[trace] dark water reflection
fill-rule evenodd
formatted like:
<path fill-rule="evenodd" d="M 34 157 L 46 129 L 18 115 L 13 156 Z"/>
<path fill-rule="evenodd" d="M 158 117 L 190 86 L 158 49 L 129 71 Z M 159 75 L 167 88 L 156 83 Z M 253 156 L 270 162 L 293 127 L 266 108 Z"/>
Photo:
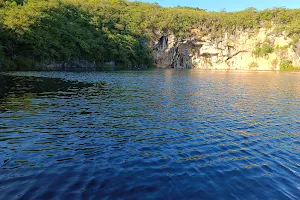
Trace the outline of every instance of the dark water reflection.
<path fill-rule="evenodd" d="M 180 70 L 155 70 L 147 71 L 99 73 L 21 73 L 0 76 L 0 199 L 142 199 L 146 198 L 161 199 L 299 199 L 300 195 L 300 74 L 288 72 L 255 72 L 251 73 Z"/>

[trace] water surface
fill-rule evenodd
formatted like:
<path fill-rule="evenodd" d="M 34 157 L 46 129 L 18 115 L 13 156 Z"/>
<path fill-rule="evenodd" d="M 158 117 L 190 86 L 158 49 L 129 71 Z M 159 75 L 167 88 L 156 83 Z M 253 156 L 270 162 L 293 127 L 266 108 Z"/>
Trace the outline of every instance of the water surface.
<path fill-rule="evenodd" d="M 286 72 L 238 72 L 183 70 L 154 70 L 141 71 L 77 73 L 55 72 L 23 72 L 0 75 L 0 199 L 167 199 L 300 199 L 300 73 Z"/>

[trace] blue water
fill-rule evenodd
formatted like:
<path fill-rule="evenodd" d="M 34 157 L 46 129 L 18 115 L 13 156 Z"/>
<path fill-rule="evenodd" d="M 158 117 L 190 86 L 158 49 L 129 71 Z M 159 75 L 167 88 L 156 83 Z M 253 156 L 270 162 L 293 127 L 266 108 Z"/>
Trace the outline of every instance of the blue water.
<path fill-rule="evenodd" d="M 300 72 L 238 72 L 183 70 L 152 70 L 143 71 L 77 73 L 55 72 L 23 72 L 0 75 L 0 199 L 182 199 L 300 199 Z"/>

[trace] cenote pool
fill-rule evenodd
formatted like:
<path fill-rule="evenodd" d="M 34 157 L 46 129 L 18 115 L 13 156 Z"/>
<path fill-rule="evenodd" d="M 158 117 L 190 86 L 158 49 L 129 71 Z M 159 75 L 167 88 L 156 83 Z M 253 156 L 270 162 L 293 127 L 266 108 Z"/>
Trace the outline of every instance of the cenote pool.
<path fill-rule="evenodd" d="M 0 75 L 0 199 L 154 199 L 300 199 L 300 72 L 239 72 L 184 70 L 151 70 L 142 71 L 73 73 L 63 72 L 19 72 Z"/>

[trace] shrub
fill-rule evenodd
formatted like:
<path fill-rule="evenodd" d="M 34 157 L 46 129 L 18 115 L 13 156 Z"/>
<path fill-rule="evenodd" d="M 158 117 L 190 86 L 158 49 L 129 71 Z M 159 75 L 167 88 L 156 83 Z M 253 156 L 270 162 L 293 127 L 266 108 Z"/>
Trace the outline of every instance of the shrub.
<path fill-rule="evenodd" d="M 256 62 L 252 62 L 250 63 L 249 63 L 248 67 L 249 65 L 249 69 L 258 68 L 258 64 Z"/>
<path fill-rule="evenodd" d="M 271 53 L 273 53 L 275 49 L 274 48 L 271 44 L 267 43 L 263 43 L 261 46 L 260 44 L 256 45 L 256 47 L 253 51 L 252 53 L 257 57 L 264 57 Z"/>
<path fill-rule="evenodd" d="M 4 56 L 3 45 L 2 47 L 0 43 L 0 71 L 1 69 L 2 64 L 3 65 Z"/>
<path fill-rule="evenodd" d="M 295 70 L 300 69 L 294 66 L 293 65 L 292 61 L 288 60 L 282 60 L 280 63 L 280 70 Z"/>
<path fill-rule="evenodd" d="M 204 57 L 204 62 L 212 67 L 213 67 L 212 61 L 207 57 Z"/>
<path fill-rule="evenodd" d="M 7 71 L 12 71 L 17 70 L 17 67 L 15 63 L 11 60 L 5 57 L 4 57 L 3 61 L 2 70 Z"/>
<path fill-rule="evenodd" d="M 276 59 L 275 59 L 271 62 L 272 66 L 272 69 L 276 69 L 276 68 L 278 64 L 278 60 Z"/>
<path fill-rule="evenodd" d="M 20 56 L 18 57 L 13 60 L 16 66 L 16 69 L 19 70 L 28 70 L 26 71 L 34 70 L 38 70 L 36 62 L 35 62 L 32 60 L 22 56 Z"/>

